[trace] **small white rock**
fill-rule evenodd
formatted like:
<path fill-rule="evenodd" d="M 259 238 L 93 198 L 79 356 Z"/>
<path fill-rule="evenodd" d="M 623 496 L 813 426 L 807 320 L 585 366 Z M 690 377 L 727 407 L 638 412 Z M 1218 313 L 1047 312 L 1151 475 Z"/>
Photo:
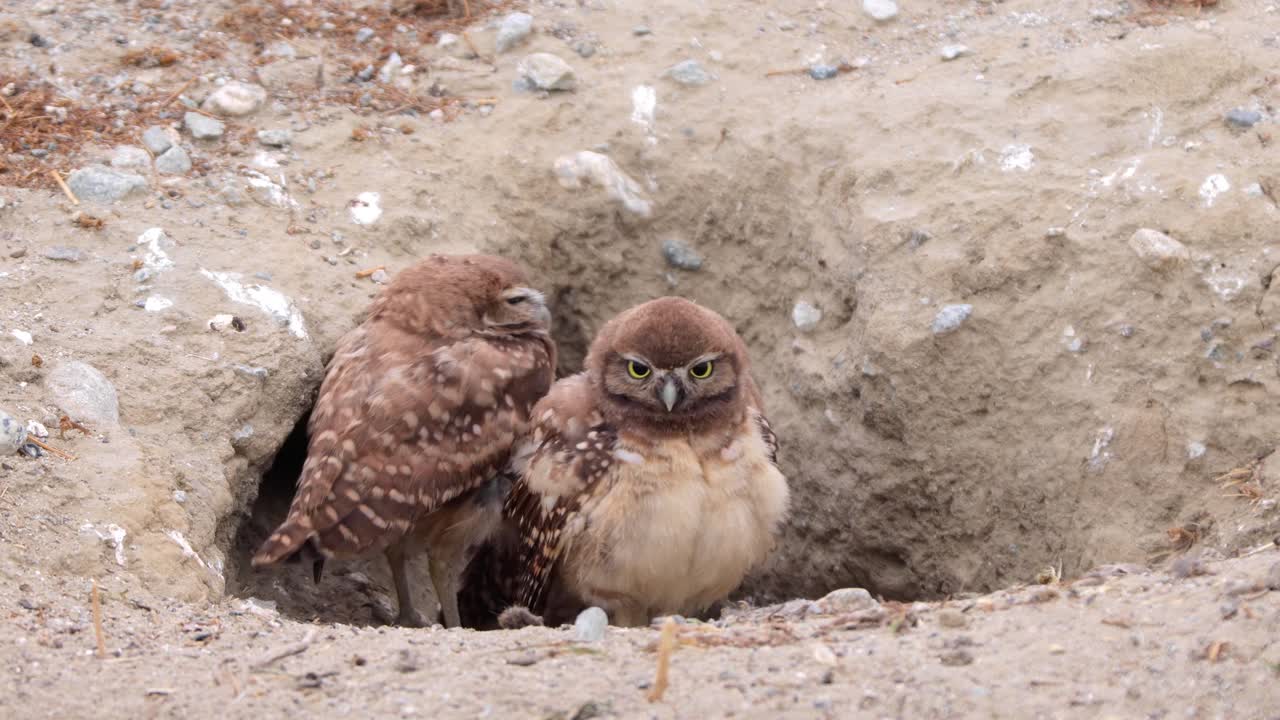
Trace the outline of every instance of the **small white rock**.
<path fill-rule="evenodd" d="M 221 332 L 234 328 L 238 330 L 235 326 L 241 322 L 236 316 L 229 314 L 219 314 L 212 317 L 207 323 L 210 330 L 217 332 Z"/>
<path fill-rule="evenodd" d="M 549 53 L 533 53 L 521 60 L 517 67 L 518 75 L 530 85 L 537 89 L 551 91 L 568 91 L 576 88 L 576 76 L 571 66 L 561 58 Z"/>
<path fill-rule="evenodd" d="M 352 222 L 361 225 L 371 225 L 378 221 L 383 213 L 380 203 L 380 193 L 374 192 L 363 192 L 358 195 L 356 199 L 349 203 L 349 212 Z"/>
<path fill-rule="evenodd" d="M 940 54 L 944 61 L 949 61 L 954 60 L 960 57 L 968 55 L 972 52 L 970 48 L 961 44 L 953 44 L 942 47 Z"/>
<path fill-rule="evenodd" d="M 158 295 L 154 295 L 146 298 L 144 305 L 144 310 L 148 312 L 159 312 L 167 309 L 173 306 L 173 301 L 167 298 Z"/>
<path fill-rule="evenodd" d="M 1158 272 L 1167 272 L 1190 260 L 1189 250 L 1179 241 L 1155 229 L 1141 228 L 1132 235 L 1128 244 L 1147 267 Z"/>
<path fill-rule="evenodd" d="M 508 15 L 503 19 L 496 35 L 495 48 L 498 53 L 504 53 L 512 49 L 526 40 L 532 31 L 533 17 L 527 13 L 516 12 Z"/>
<path fill-rule="evenodd" d="M 1207 450 L 1206 446 L 1202 443 L 1198 441 L 1192 441 L 1187 444 L 1187 454 L 1189 460 L 1195 460 L 1201 458 L 1206 454 Z"/>
<path fill-rule="evenodd" d="M 860 588 L 841 588 L 833 591 L 815 602 L 823 613 L 833 614 L 854 612 L 872 609 L 879 607 L 879 603 L 873 598 L 867 590 Z"/>
<path fill-rule="evenodd" d="M 973 308 L 972 304 L 951 304 L 943 307 L 936 315 L 932 325 L 932 332 L 936 335 L 948 334 L 958 329 L 972 313 Z"/>
<path fill-rule="evenodd" d="M 862 6 L 865 13 L 876 21 L 882 22 L 890 20 L 897 16 L 899 12 L 898 4 L 893 0 L 863 0 Z"/>
<path fill-rule="evenodd" d="M 254 113 L 265 104 L 267 97 L 267 90 L 257 85 L 235 81 L 231 81 L 211 93 L 203 103 L 202 109 L 217 114 L 227 116 L 244 116 Z"/>
<path fill-rule="evenodd" d="M 582 611 L 575 620 L 574 627 L 575 640 L 582 642 L 598 642 L 604 637 L 608 623 L 608 617 L 604 610 L 598 607 L 592 606 Z"/>
<path fill-rule="evenodd" d="M 822 313 L 821 309 L 805 301 L 800 301 L 795 304 L 792 311 L 792 317 L 793 323 L 797 329 L 806 332 L 813 329 L 818 325 L 822 318 Z"/>
<path fill-rule="evenodd" d="M 11 335 L 19 341 L 23 346 L 29 346 L 33 344 L 33 338 L 32 334 L 26 331 L 18 329 L 11 330 Z"/>

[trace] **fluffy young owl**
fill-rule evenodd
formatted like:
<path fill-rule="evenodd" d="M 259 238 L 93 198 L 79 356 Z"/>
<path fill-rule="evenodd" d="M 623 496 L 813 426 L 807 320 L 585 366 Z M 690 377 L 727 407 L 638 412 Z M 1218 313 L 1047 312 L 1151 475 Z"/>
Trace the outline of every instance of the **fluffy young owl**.
<path fill-rule="evenodd" d="M 615 625 L 640 626 L 661 614 L 698 614 L 725 597 L 769 554 L 788 506 L 788 483 L 775 464 L 776 439 L 765 418 L 744 342 L 721 315 L 683 299 L 668 297 L 634 307 L 607 323 L 593 342 L 582 373 L 560 380 L 533 410 L 533 430 L 518 447 L 510 469 L 515 481 L 503 509 L 511 527 L 518 528 L 520 566 L 518 601 L 550 626 L 569 621 L 585 606 L 601 606 Z"/>
<path fill-rule="evenodd" d="M 530 287 L 523 271 L 505 259 L 487 256 L 433 256 L 404 271 L 375 299 L 366 319 L 342 339 L 328 367 L 308 426 L 309 450 L 288 517 L 251 560 L 255 568 L 270 565 L 300 553 L 316 559 L 316 581 L 325 558 L 349 558 L 383 551 L 389 562 L 398 596 L 400 625 L 421 626 L 425 620 L 414 608 L 405 573 L 406 555 L 426 546 L 432 582 L 447 625 L 458 627 L 457 586 L 470 555 L 500 523 L 505 486 L 497 475 L 508 462 L 514 441 L 526 431 L 532 406 L 551 386 L 557 353 L 549 334 L 550 316 L 542 294 Z"/>

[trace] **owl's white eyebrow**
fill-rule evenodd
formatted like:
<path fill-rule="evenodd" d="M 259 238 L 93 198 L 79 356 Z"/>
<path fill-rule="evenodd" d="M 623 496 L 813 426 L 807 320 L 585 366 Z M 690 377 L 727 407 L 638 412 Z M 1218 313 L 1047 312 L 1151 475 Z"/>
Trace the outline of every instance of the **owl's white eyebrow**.
<path fill-rule="evenodd" d="M 719 360 L 723 355 L 723 353 L 710 353 L 705 355 L 704 355 L 687 364 L 686 367 L 689 367 L 706 362 Z"/>
<path fill-rule="evenodd" d="M 528 287 L 516 287 L 503 292 L 502 297 L 506 299 L 521 297 L 527 300 L 533 300 L 539 302 L 545 302 L 545 297 L 542 292 Z"/>

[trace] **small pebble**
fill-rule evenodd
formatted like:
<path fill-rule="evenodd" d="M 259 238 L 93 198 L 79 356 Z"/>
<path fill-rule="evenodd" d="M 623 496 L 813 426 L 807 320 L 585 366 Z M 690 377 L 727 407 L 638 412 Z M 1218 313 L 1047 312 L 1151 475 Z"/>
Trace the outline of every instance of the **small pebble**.
<path fill-rule="evenodd" d="M 99 165 L 92 165 L 73 171 L 66 181 L 71 190 L 81 201 L 108 204 L 118 201 L 136 192 L 144 190 L 149 186 L 146 179 L 139 175 Z"/>
<path fill-rule="evenodd" d="M 378 269 L 369 277 L 373 282 L 380 285 L 386 285 L 390 280 L 390 276 L 385 269 Z"/>
<path fill-rule="evenodd" d="M 939 624 L 944 627 L 951 628 L 962 628 L 967 626 L 968 620 L 965 614 L 955 609 L 948 608 L 939 611 L 937 617 Z"/>
<path fill-rule="evenodd" d="M 802 331 L 808 331 L 813 329 L 818 325 L 822 318 L 822 313 L 821 309 L 805 301 L 799 301 L 794 306 L 792 312 L 792 320 L 796 328 Z"/>
<path fill-rule="evenodd" d="M 1266 589 L 1273 591 L 1280 591 L 1280 562 L 1276 562 L 1271 565 L 1268 571 L 1264 581 Z"/>
<path fill-rule="evenodd" d="M 662 247 L 663 255 L 669 265 L 676 268 L 689 271 L 696 271 L 701 269 L 704 261 L 699 253 L 682 240 L 672 238 L 664 241 Z"/>
<path fill-rule="evenodd" d="M 575 620 L 574 625 L 575 640 L 582 642 L 597 642 L 603 638 L 608 624 L 608 617 L 603 609 L 593 606 L 582 611 Z"/>
<path fill-rule="evenodd" d="M 813 66 L 809 69 L 808 73 L 813 79 L 822 80 L 834 78 L 839 75 L 840 69 L 838 66 L 826 64 L 818 64 Z"/>
<path fill-rule="evenodd" d="M 943 335 L 951 333 L 958 329 L 968 318 L 972 313 L 974 307 L 970 304 L 951 304 L 943 307 L 936 315 L 932 324 L 932 332 L 936 335 Z"/>
<path fill-rule="evenodd" d="M 376 32 L 372 28 L 366 27 L 361 27 L 356 33 L 355 38 L 357 42 L 362 44 L 367 42 L 373 38 Z"/>
<path fill-rule="evenodd" d="M 963 56 L 971 54 L 972 51 L 967 46 L 959 44 L 953 44 L 942 47 L 940 52 L 941 58 L 945 61 L 949 61 L 954 60 Z"/>
<path fill-rule="evenodd" d="M 0 455 L 9 456 L 17 452 L 26 442 L 27 432 L 26 425 L 4 411 L 0 411 Z"/>
<path fill-rule="evenodd" d="M 257 137 L 259 142 L 268 147 L 284 147 L 290 145 L 292 141 L 292 132 L 287 129 L 271 129 L 269 130 L 262 130 L 257 133 Z"/>
<path fill-rule="evenodd" d="M 1189 250 L 1180 242 L 1157 230 L 1142 227 L 1132 235 L 1128 244 L 1149 269 L 1159 272 L 1169 272 L 1190 259 Z"/>
<path fill-rule="evenodd" d="M 151 162 L 151 155 L 143 148 L 134 146 L 122 145 L 114 149 L 110 163 L 112 167 L 120 169 L 147 168 Z"/>
<path fill-rule="evenodd" d="M 665 74 L 677 83 L 688 86 L 700 86 L 709 83 L 712 78 L 698 61 L 690 59 L 681 62 L 669 69 Z"/>
<path fill-rule="evenodd" d="M 51 260 L 69 262 L 79 262 L 85 259 L 86 255 L 84 251 L 78 248 L 57 245 L 48 248 L 43 252 L 44 257 Z"/>
<path fill-rule="evenodd" d="M 1224 119 L 1227 125 L 1235 129 L 1242 130 L 1249 129 L 1262 120 L 1262 116 L 1260 112 L 1253 110 L 1242 108 L 1236 108 L 1226 113 Z"/>
<path fill-rule="evenodd" d="M 159 173 L 174 175 L 184 175 L 192 169 L 192 162 L 187 152 L 180 145 L 174 145 L 155 159 L 155 168 Z"/>
<path fill-rule="evenodd" d="M 497 33 L 495 43 L 495 50 L 499 53 L 505 53 L 526 41 L 532 32 L 533 17 L 527 13 L 516 12 L 508 15 L 502 20 Z"/>
<path fill-rule="evenodd" d="M 643 25 L 637 25 L 632 28 L 633 35 L 638 37 L 650 35 L 652 31 L 649 26 L 641 24 Z"/>
<path fill-rule="evenodd" d="M 187 112 L 184 116 L 184 125 L 193 138 L 199 140 L 210 140 L 222 138 L 225 131 L 225 125 L 223 121 L 193 112 Z"/>
<path fill-rule="evenodd" d="M 236 117 L 248 115 L 255 112 L 265 104 L 267 97 L 266 89 L 254 84 L 232 81 L 213 91 L 202 104 L 202 109 L 219 115 Z"/>
<path fill-rule="evenodd" d="M 147 128 L 142 135 L 143 144 L 156 156 L 162 154 L 179 141 L 178 134 L 168 127 L 159 125 Z"/>
<path fill-rule="evenodd" d="M 893 0 L 863 0 L 862 7 L 865 14 L 877 21 L 882 22 L 890 20 L 896 17 L 899 12 L 898 4 Z"/>
<path fill-rule="evenodd" d="M 573 90 L 577 84 L 576 76 L 572 68 L 562 59 L 550 53 L 533 53 L 521 60 L 517 67 L 517 73 L 520 79 L 533 88 L 550 91 L 566 91 Z"/>
<path fill-rule="evenodd" d="M 824 613 L 833 614 L 856 612 L 878 608 L 879 604 L 864 588 L 842 588 L 830 592 L 816 602 Z"/>

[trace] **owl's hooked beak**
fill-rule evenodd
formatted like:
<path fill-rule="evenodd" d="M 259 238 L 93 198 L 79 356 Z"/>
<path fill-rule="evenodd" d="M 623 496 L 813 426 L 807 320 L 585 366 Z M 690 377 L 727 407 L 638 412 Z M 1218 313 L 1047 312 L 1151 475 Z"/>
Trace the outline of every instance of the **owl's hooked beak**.
<path fill-rule="evenodd" d="M 674 376 L 668 375 L 662 382 L 659 388 L 657 395 L 666 408 L 668 412 L 672 412 L 674 408 L 681 399 L 683 394 L 682 389 L 678 381 Z"/>

